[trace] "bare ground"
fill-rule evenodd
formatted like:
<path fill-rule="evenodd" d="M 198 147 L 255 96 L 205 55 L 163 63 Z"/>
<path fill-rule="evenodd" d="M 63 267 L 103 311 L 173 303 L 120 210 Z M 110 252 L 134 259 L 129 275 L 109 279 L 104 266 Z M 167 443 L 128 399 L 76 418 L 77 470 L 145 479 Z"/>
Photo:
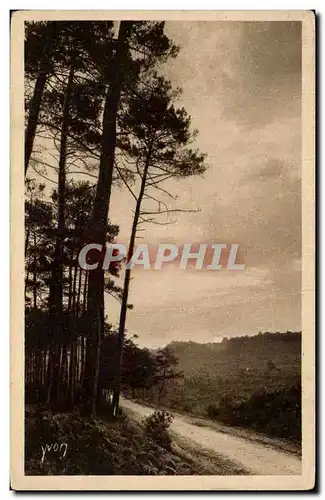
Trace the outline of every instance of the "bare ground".
<path fill-rule="evenodd" d="M 233 474 L 239 475 L 243 474 L 258 475 L 301 475 L 301 460 L 299 456 L 299 450 L 293 445 L 285 443 L 281 440 L 269 438 L 247 430 L 229 428 L 220 424 L 214 424 L 207 420 L 195 418 L 187 415 L 181 415 L 172 411 L 174 418 L 171 428 L 175 445 L 175 451 L 185 458 L 192 459 L 201 467 L 199 474 Z M 153 408 L 138 404 L 132 401 L 123 399 L 122 404 L 123 408 L 139 420 L 153 413 Z"/>

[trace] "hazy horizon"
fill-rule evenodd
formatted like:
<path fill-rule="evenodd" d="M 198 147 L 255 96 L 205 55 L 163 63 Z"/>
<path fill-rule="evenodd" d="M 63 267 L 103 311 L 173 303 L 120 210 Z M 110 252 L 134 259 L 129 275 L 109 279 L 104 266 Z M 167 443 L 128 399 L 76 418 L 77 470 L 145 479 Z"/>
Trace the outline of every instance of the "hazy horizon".
<path fill-rule="evenodd" d="M 163 345 L 144 345 L 141 343 L 141 339 L 134 339 L 135 343 L 140 345 L 142 347 L 146 347 L 147 349 L 155 351 L 155 350 L 169 346 L 172 343 L 187 343 L 205 345 L 217 344 L 221 344 L 226 337 L 228 340 L 232 338 L 241 338 L 246 336 L 251 337 L 256 336 L 260 333 L 268 333 L 275 334 L 279 333 L 285 335 L 289 333 L 301 333 L 301 330 L 297 331 L 288 330 L 283 332 L 256 332 L 253 334 L 236 335 L 232 335 L 221 337 L 217 337 L 209 341 L 202 340 L 198 339 L 194 340 L 174 340 L 170 341 Z"/>

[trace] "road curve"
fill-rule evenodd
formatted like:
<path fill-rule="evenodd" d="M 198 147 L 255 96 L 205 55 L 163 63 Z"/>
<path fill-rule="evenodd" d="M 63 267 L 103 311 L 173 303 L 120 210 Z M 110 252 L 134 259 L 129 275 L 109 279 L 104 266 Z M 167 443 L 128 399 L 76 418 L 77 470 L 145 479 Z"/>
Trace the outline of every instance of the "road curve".
<path fill-rule="evenodd" d="M 207 450 L 211 450 L 224 456 L 229 459 L 241 464 L 244 468 L 249 470 L 250 474 L 259 475 L 297 475 L 301 474 L 301 460 L 294 455 L 257 442 L 248 440 L 244 438 L 218 431 L 212 428 L 198 426 L 189 422 L 182 416 L 173 412 L 174 418 L 171 428 L 171 430 L 183 437 L 189 439 Z M 122 399 L 122 405 L 125 409 L 129 409 L 142 418 L 152 414 L 154 409 L 140 405 L 127 399 Z"/>

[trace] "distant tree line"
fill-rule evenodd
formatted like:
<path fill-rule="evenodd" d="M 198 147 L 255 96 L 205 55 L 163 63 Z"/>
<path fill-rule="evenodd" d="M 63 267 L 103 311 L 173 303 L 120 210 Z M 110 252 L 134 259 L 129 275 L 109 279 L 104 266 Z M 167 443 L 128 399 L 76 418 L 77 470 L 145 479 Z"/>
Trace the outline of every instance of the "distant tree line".
<path fill-rule="evenodd" d="M 272 341 L 281 341 L 286 342 L 295 341 L 301 339 L 301 332 L 294 332 L 290 331 L 282 332 L 270 332 L 260 332 L 256 335 L 249 335 L 234 337 L 229 337 L 231 338 L 224 337 L 222 342 L 230 345 L 232 344 L 255 343 L 267 341 L 267 340 Z"/>

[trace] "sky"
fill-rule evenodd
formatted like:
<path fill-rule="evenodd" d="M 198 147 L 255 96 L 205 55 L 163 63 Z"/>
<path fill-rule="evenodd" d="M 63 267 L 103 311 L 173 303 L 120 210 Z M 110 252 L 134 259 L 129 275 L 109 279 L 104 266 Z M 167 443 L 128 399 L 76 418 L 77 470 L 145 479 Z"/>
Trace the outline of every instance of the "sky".
<path fill-rule="evenodd" d="M 175 341 L 218 342 L 225 336 L 253 335 L 261 331 L 301 330 L 301 39 L 300 22 L 224 22 L 166 22 L 166 32 L 180 48 L 179 56 L 165 65 L 162 72 L 176 85 L 184 89 L 179 102 L 191 115 L 193 128 L 199 129 L 196 146 L 207 155 L 208 170 L 202 178 L 193 178 L 180 181 L 166 181 L 163 187 L 175 195 L 176 200 L 161 196 L 170 208 L 201 209 L 194 213 L 178 213 L 176 223 L 167 226 L 147 225 L 139 243 L 154 246 L 160 243 L 231 243 L 238 244 L 245 263 L 245 269 L 240 271 L 222 270 L 209 271 L 190 268 L 181 271 L 176 265 L 170 264 L 159 271 L 135 268 L 132 275 L 129 300 L 135 308 L 128 312 L 127 327 L 129 334 L 137 334 L 139 345 L 157 347 Z M 127 241 L 134 205 L 132 197 L 121 188 L 115 187 L 111 201 L 110 216 L 112 223 L 120 225 L 120 241 Z M 106 313 L 111 324 L 118 322 L 119 306 L 110 298 L 106 298 Z"/>
<path fill-rule="evenodd" d="M 132 272 L 129 301 L 134 307 L 127 314 L 127 330 L 130 335 L 137 334 L 139 345 L 151 347 L 163 346 L 172 341 L 218 342 L 224 337 L 256 334 L 260 331 L 301 331 L 301 24 L 297 22 L 232 22 L 228 21 L 200 22 L 166 22 L 166 34 L 181 48 L 178 57 L 167 62 L 160 70 L 174 85 L 183 89 L 179 102 L 191 116 L 193 128 L 199 131 L 195 146 L 207 155 L 208 169 L 203 177 L 166 181 L 162 187 L 173 195 L 174 200 L 160 192 L 152 193 L 166 203 L 170 209 L 195 210 L 187 213 L 175 213 L 167 220 L 176 222 L 168 225 L 146 225 L 137 243 L 146 244 L 153 250 L 159 243 L 186 244 L 238 244 L 240 261 L 245 263 L 245 270 L 196 270 L 193 265 L 184 270 L 179 269 L 177 263 L 171 263 L 159 270 L 145 270 L 137 266 Z M 118 243 L 128 243 L 135 201 L 127 190 L 114 185 L 109 212 L 110 221 L 120 227 Z M 120 306 L 113 298 L 105 296 L 105 309 L 108 322 L 114 326 L 118 323 Z M 123 284 L 123 271 L 118 284 Z M 167 222 L 160 215 L 158 221 Z"/>

